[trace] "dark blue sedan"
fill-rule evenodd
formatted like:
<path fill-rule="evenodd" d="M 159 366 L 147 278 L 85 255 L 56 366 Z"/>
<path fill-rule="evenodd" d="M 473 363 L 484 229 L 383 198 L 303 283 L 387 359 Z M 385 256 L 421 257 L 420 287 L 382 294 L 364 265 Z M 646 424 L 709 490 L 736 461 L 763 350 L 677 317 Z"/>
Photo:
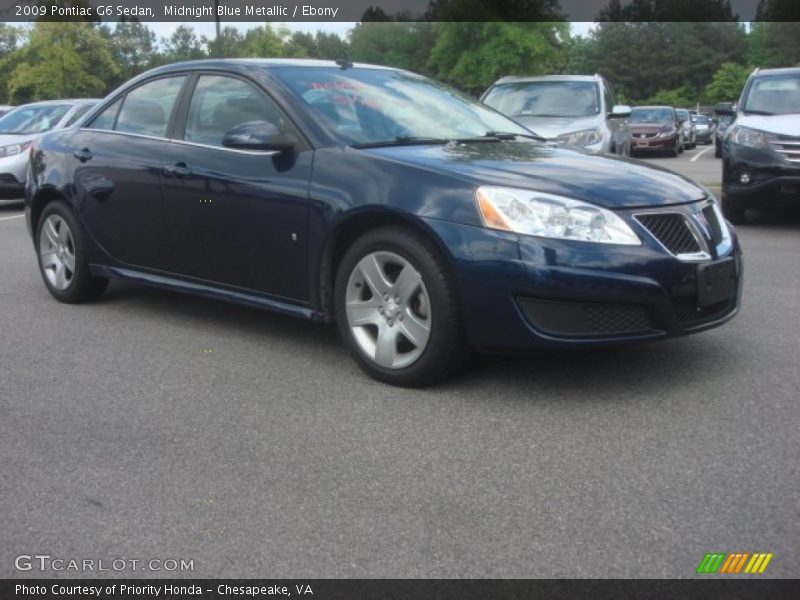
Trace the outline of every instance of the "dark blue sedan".
<path fill-rule="evenodd" d="M 212 60 L 171 65 L 152 70 L 127 83 L 98 105 L 80 127 L 46 134 L 32 150 L 25 209 L 45 285 L 56 300 L 71 303 L 93 300 L 113 277 L 258 306 L 318 321 L 336 321 L 354 358 L 372 377 L 401 386 L 425 385 L 453 373 L 473 350 L 495 352 L 593 345 L 665 338 L 708 329 L 732 318 L 739 306 L 742 266 L 734 230 L 722 217 L 716 200 L 705 188 L 678 175 L 631 160 L 595 156 L 550 146 L 513 121 L 441 84 L 406 71 L 339 61 L 257 60 Z"/>

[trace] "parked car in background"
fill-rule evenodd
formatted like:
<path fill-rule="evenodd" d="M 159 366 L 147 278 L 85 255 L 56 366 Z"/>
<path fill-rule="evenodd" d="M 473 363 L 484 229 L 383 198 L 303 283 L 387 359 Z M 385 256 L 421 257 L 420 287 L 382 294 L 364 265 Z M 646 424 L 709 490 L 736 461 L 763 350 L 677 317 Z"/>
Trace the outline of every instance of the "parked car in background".
<path fill-rule="evenodd" d="M 431 383 L 452 373 L 474 349 L 489 352 L 585 346 L 670 338 L 718 326 L 732 318 L 739 307 L 741 256 L 735 232 L 724 223 L 712 193 L 680 175 L 642 163 L 553 146 L 505 116 L 437 82 L 406 71 L 369 65 L 293 59 L 199 60 L 160 67 L 124 84 L 91 113 L 81 127 L 47 133 L 35 146 L 26 193 L 26 217 L 44 284 L 56 301 L 75 303 L 99 297 L 112 277 L 266 308 L 317 321 L 336 321 L 344 341 L 361 368 L 379 380 L 407 387 Z"/>
<path fill-rule="evenodd" d="M 45 132 L 54 129 L 68 127 L 78 122 L 99 100 L 95 99 L 71 99 L 37 102 L 17 107 L 0 117 L 0 199 L 21 199 L 24 194 L 29 156 L 28 150 L 33 142 Z"/>
<path fill-rule="evenodd" d="M 714 131 L 715 158 L 721 158 L 722 146 L 722 141 L 725 133 L 728 127 L 733 120 L 733 114 L 735 110 L 733 103 L 719 103 L 715 109 L 717 113 L 717 124 Z M 728 113 L 726 114 L 720 114 L 717 109 L 724 110 Z"/>
<path fill-rule="evenodd" d="M 14 108 L 13 106 L 7 105 L 0 105 L 0 117 L 1 117 L 8 112 Z"/>
<path fill-rule="evenodd" d="M 698 143 L 709 144 L 713 142 L 714 128 L 712 123 L 708 116 L 700 114 L 692 117 L 692 121 L 694 125 L 696 134 L 696 140 Z"/>
<path fill-rule="evenodd" d="M 611 83 L 599 76 L 553 75 L 537 77 L 506 77 L 499 80 L 486 91 L 481 99 L 484 103 L 520 123 L 550 141 L 558 144 L 579 147 L 593 152 L 630 155 L 630 134 L 626 118 L 630 115 L 630 107 L 618 105 Z"/>
<path fill-rule="evenodd" d="M 676 109 L 676 113 L 681 126 L 680 130 L 682 135 L 684 148 L 692 149 L 696 147 L 696 132 L 695 127 L 688 110 L 684 109 Z"/>
<path fill-rule="evenodd" d="M 800 68 L 755 70 L 748 79 L 740 97 L 733 122 L 729 126 L 722 142 L 722 202 L 726 216 L 732 223 L 745 223 L 747 209 L 787 206 L 800 207 Z M 735 111 L 727 111 L 732 117 Z M 723 108 L 717 112 L 726 112 Z"/>
<path fill-rule="evenodd" d="M 629 119 L 629 123 L 632 139 L 632 154 L 641 152 L 648 153 L 656 152 L 675 157 L 684 150 L 682 136 L 680 130 L 681 125 L 674 108 L 669 106 L 641 106 L 633 108 Z"/>

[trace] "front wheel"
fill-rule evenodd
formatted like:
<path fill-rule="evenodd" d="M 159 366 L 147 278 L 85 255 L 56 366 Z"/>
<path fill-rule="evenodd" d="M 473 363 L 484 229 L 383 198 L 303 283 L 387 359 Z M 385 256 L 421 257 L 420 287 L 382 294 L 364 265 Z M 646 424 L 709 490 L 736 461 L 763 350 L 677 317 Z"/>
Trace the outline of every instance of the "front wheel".
<path fill-rule="evenodd" d="M 416 232 L 399 227 L 386 227 L 369 232 L 354 242 L 345 254 L 337 271 L 335 286 L 335 313 L 342 338 L 363 370 L 380 381 L 405 387 L 418 387 L 434 383 L 448 376 L 460 367 L 468 353 L 455 282 L 448 266 L 432 243 Z"/>
<path fill-rule="evenodd" d="M 100 296 L 108 285 L 108 279 L 95 277 L 90 274 L 82 230 L 71 212 L 63 202 L 57 200 L 47 205 L 42 213 L 37 230 L 36 245 L 41 275 L 48 290 L 56 300 L 66 303 L 79 303 L 93 300 Z"/>

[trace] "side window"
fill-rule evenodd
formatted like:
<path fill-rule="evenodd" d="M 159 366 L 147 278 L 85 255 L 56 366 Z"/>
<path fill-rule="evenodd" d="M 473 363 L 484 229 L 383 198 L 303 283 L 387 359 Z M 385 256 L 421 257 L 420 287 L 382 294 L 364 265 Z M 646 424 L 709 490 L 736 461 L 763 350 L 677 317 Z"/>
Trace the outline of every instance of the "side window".
<path fill-rule="evenodd" d="M 118 99 L 102 111 L 87 127 L 91 129 L 112 130 L 113 128 L 123 99 Z"/>
<path fill-rule="evenodd" d="M 186 141 L 202 144 L 220 146 L 225 133 L 236 126 L 249 121 L 265 121 L 273 124 L 280 130 L 286 130 L 286 122 L 280 110 L 266 95 L 249 83 L 232 77 L 209 75 L 203 75 L 198 80 L 188 110 L 184 137 Z"/>
<path fill-rule="evenodd" d="M 94 106 L 90 104 L 87 104 L 77 109 L 64 126 L 65 127 L 69 127 L 76 123 L 80 119 Z"/>
<path fill-rule="evenodd" d="M 129 92 L 124 100 L 116 122 L 115 131 L 132 133 L 157 137 L 166 137 L 169 120 L 173 107 L 177 99 L 186 76 L 178 76 L 159 79 L 146 83 Z"/>

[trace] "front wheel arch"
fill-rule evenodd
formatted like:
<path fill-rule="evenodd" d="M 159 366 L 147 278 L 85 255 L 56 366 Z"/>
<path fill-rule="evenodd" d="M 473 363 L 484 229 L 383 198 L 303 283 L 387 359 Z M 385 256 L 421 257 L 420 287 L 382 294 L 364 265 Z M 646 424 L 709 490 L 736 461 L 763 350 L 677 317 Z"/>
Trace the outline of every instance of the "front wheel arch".
<path fill-rule="evenodd" d="M 434 245 L 452 273 L 455 272 L 452 253 L 448 250 L 443 241 L 419 218 L 411 214 L 387 210 L 363 210 L 354 212 L 336 224 L 325 245 L 321 259 L 319 289 L 321 310 L 328 320 L 332 320 L 334 315 L 333 290 L 337 272 L 345 253 L 356 240 L 371 230 L 383 227 L 400 227 L 421 235 Z"/>

